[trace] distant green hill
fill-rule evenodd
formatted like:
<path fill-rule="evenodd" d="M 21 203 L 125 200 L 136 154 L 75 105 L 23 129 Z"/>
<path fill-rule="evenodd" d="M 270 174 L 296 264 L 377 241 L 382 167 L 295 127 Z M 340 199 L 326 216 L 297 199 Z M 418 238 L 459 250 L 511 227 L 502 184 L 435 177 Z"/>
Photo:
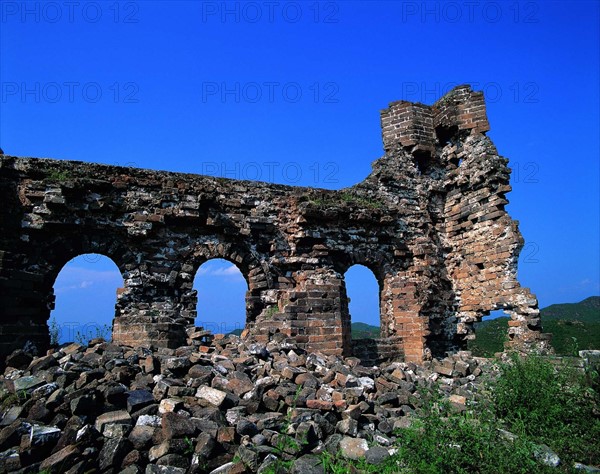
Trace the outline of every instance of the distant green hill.
<path fill-rule="evenodd" d="M 504 347 L 504 343 L 507 337 L 508 325 L 509 317 L 500 317 L 495 319 L 487 320 L 474 324 L 476 339 L 468 342 L 468 348 L 475 356 L 484 357 L 491 357 L 497 352 L 502 352 Z"/>
<path fill-rule="evenodd" d="M 368 323 L 356 322 L 351 324 L 351 329 L 352 339 L 371 339 L 380 337 L 380 327 L 367 324 Z"/>
<path fill-rule="evenodd" d="M 600 349 L 600 296 L 592 296 L 578 303 L 555 304 L 541 310 L 543 331 L 553 334 L 552 344 L 557 354 L 562 355 L 570 355 L 581 349 Z"/>
<path fill-rule="evenodd" d="M 574 355 L 578 350 L 589 349 L 600 349 L 600 296 L 592 296 L 578 303 L 555 304 L 540 310 L 544 332 L 553 333 L 552 344 L 557 355 Z M 496 319 L 486 320 L 475 324 L 476 340 L 469 341 L 468 348 L 475 356 L 492 357 L 494 353 L 502 351 L 508 328 L 508 317 L 501 317 Z M 351 325 L 352 339 L 380 338 L 380 327 L 360 322 L 356 322 Z M 242 329 L 236 329 L 229 334 L 241 335 Z"/>
<path fill-rule="evenodd" d="M 574 355 L 578 350 L 587 349 L 600 349 L 600 296 L 594 296 L 577 303 L 554 304 L 540 310 L 542 325 L 544 332 L 553 333 L 552 345 L 557 355 Z M 507 316 L 495 319 L 483 321 L 475 324 L 476 339 L 468 344 L 469 350 L 473 351 L 474 355 L 483 356 L 490 356 L 503 350 L 503 343 L 506 336 L 508 320 Z"/>
<path fill-rule="evenodd" d="M 570 320 L 577 320 L 583 322 L 597 323 L 600 322 L 600 296 L 592 296 L 578 303 L 573 303 L 557 304 L 551 305 L 541 310 L 542 318 L 544 321 L 565 319 Z"/>
<path fill-rule="evenodd" d="M 557 355 L 574 355 L 578 350 L 589 349 L 600 349 L 600 296 L 593 296 L 576 303 L 554 304 L 540 310 L 543 330 L 553 334 L 552 345 Z M 473 351 L 474 355 L 490 357 L 495 353 L 503 350 L 508 328 L 508 316 L 475 323 L 476 339 L 468 343 L 468 348 Z M 352 339 L 379 338 L 379 327 L 360 322 L 352 323 Z"/>

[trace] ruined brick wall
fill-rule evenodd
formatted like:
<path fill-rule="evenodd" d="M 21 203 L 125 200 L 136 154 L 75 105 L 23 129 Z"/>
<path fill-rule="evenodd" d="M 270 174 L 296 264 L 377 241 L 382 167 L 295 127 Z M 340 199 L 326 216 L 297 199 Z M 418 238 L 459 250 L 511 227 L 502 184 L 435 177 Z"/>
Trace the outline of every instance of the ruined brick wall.
<path fill-rule="evenodd" d="M 482 94 L 460 85 L 432 106 L 402 102 L 392 103 L 381 115 L 385 155 L 374 163 L 372 174 L 359 185 L 338 191 L 295 187 L 67 161 L 0 156 L 0 228 L 0 354 L 5 354 L 31 340 L 41 346 L 48 345 L 47 321 L 54 302 L 53 285 L 59 271 L 71 258 L 86 253 L 100 253 L 113 259 L 123 275 L 124 289 L 119 293 L 113 327 L 114 340 L 124 344 L 174 347 L 185 344 L 185 329 L 195 323 L 197 297 L 192 283 L 199 265 L 212 258 L 225 258 L 238 266 L 248 282 L 246 326 L 257 339 L 266 341 L 278 331 L 310 350 L 349 355 L 354 351 L 367 357 L 368 344 L 352 344 L 344 274 L 354 263 L 369 267 L 379 281 L 382 341 L 369 344 L 382 358 L 397 356 L 418 361 L 461 348 L 473 335 L 472 324 L 493 309 L 505 309 L 511 316 L 508 345 L 523 349 L 546 343 L 540 329 L 536 297 L 517 283 L 516 264 L 523 242 L 516 225 L 504 210 L 510 170 L 485 133 L 489 129 Z"/>

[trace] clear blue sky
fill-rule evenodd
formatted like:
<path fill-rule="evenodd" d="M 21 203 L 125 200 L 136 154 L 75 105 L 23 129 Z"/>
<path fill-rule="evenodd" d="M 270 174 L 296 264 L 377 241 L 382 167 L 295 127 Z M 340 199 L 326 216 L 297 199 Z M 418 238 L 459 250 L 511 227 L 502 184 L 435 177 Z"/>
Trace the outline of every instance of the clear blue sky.
<path fill-rule="evenodd" d="M 118 164 L 332 188 L 354 185 L 368 175 L 371 162 L 382 155 L 378 111 L 398 98 L 431 103 L 455 84 L 469 83 L 486 93 L 492 140 L 514 169 L 508 211 L 516 219 L 527 242 L 520 261 L 519 280 L 538 295 L 541 306 L 562 302 L 574 302 L 600 293 L 599 218 L 599 14 L 597 1 L 445 2 L 420 1 L 256 2 L 209 1 L 201 2 L 19 2 L 6 0 L 0 3 L 0 145 L 7 154 Z M 114 267 L 102 261 L 79 259 L 64 270 L 57 282 L 57 315 L 67 320 L 110 323 L 116 285 Z M 218 264 L 196 280 L 216 303 L 203 304 L 218 312 L 203 315 L 210 321 L 242 321 L 220 302 L 230 299 L 216 294 L 217 290 L 245 283 Z M 353 301 L 365 299 L 361 287 L 372 293 L 363 274 L 351 290 Z M 355 319 L 376 322 L 376 310 L 353 309 Z"/>

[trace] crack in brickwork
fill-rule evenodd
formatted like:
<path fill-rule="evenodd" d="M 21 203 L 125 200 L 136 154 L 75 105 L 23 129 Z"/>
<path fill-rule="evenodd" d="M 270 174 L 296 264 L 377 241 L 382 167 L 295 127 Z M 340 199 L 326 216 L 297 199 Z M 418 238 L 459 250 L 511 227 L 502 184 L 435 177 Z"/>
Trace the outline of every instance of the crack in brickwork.
<path fill-rule="evenodd" d="M 525 350 L 549 345 L 541 331 L 537 299 L 516 280 L 517 259 L 524 242 L 516 225 L 504 209 L 510 189 L 508 160 L 500 156 L 485 132 L 489 129 L 483 94 L 460 85 L 431 106 L 400 101 L 380 113 L 385 155 L 373 163 L 373 171 L 361 184 L 338 191 L 297 187 L 69 161 L 0 156 L 1 211 L 0 262 L 0 354 L 7 354 L 30 340 L 44 348 L 49 342 L 47 321 L 54 304 L 53 284 L 60 270 L 72 258 L 89 252 L 109 256 L 121 271 L 125 286 L 118 292 L 112 336 L 117 343 L 136 346 L 175 347 L 185 344 L 187 329 L 195 324 L 197 296 L 192 281 L 201 263 L 220 257 L 237 265 L 248 282 L 246 327 L 260 342 L 280 332 L 306 349 L 341 355 L 351 355 L 350 318 L 343 275 L 355 263 L 371 268 L 380 285 L 381 341 L 355 344 L 355 351 L 368 358 L 368 346 L 376 352 L 374 359 L 392 358 L 419 361 L 461 349 L 473 335 L 473 324 L 494 309 L 503 309 L 511 316 L 507 347 Z"/>

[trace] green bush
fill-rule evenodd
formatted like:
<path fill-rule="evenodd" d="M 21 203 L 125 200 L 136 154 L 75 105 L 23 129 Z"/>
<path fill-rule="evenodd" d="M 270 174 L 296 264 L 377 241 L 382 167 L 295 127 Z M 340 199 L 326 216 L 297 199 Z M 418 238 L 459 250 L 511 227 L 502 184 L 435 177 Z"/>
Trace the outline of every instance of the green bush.
<path fill-rule="evenodd" d="M 327 473 L 362 472 L 427 474 L 466 473 L 499 474 L 575 472 L 573 462 L 595 465 L 600 463 L 598 444 L 600 437 L 599 403 L 597 390 L 598 374 L 595 369 L 583 374 L 564 365 L 556 367 L 546 359 L 534 356 L 523 358 L 515 355 L 508 362 L 500 364 L 498 376 L 488 380 L 479 392 L 479 398 L 463 411 L 458 410 L 442 397 L 438 388 L 422 388 L 420 396 L 422 403 L 415 415 L 411 426 L 397 431 L 396 453 L 379 466 L 368 465 L 365 461 L 349 461 L 336 454 L 322 453 L 322 463 Z M 537 461 L 534 455 L 540 444 L 546 444 L 559 455 L 561 462 L 558 468 L 544 466 Z"/>
<path fill-rule="evenodd" d="M 68 170 L 53 170 L 48 173 L 47 178 L 50 181 L 55 181 L 61 183 L 67 181 L 72 178 Z"/>
<path fill-rule="evenodd" d="M 410 428 L 402 430 L 398 433 L 400 439 L 398 456 L 402 463 L 408 467 L 410 472 L 426 474 L 449 473 L 520 473 L 543 472 L 534 460 L 533 453 L 533 446 L 526 438 L 518 438 L 513 441 L 501 440 L 499 434 L 500 424 L 489 407 L 485 406 L 475 407 L 460 413 L 445 401 L 437 400 L 425 406 L 420 416 Z"/>
<path fill-rule="evenodd" d="M 600 438 L 600 420 L 598 416 L 599 396 L 595 379 L 564 365 L 555 368 L 549 361 L 536 356 L 523 357 L 513 356 L 509 362 L 501 365 L 501 374 L 495 385 L 493 396 L 496 415 L 504 420 L 509 430 L 546 444 L 558 453 L 565 464 L 572 465 L 574 461 L 596 465 L 600 464 L 600 450 L 597 443 Z"/>
<path fill-rule="evenodd" d="M 493 357 L 495 353 L 504 351 L 504 344 L 508 337 L 508 324 L 509 318 L 504 317 L 474 323 L 474 327 L 476 338 L 468 341 L 467 346 L 474 356 L 481 357 Z"/>

